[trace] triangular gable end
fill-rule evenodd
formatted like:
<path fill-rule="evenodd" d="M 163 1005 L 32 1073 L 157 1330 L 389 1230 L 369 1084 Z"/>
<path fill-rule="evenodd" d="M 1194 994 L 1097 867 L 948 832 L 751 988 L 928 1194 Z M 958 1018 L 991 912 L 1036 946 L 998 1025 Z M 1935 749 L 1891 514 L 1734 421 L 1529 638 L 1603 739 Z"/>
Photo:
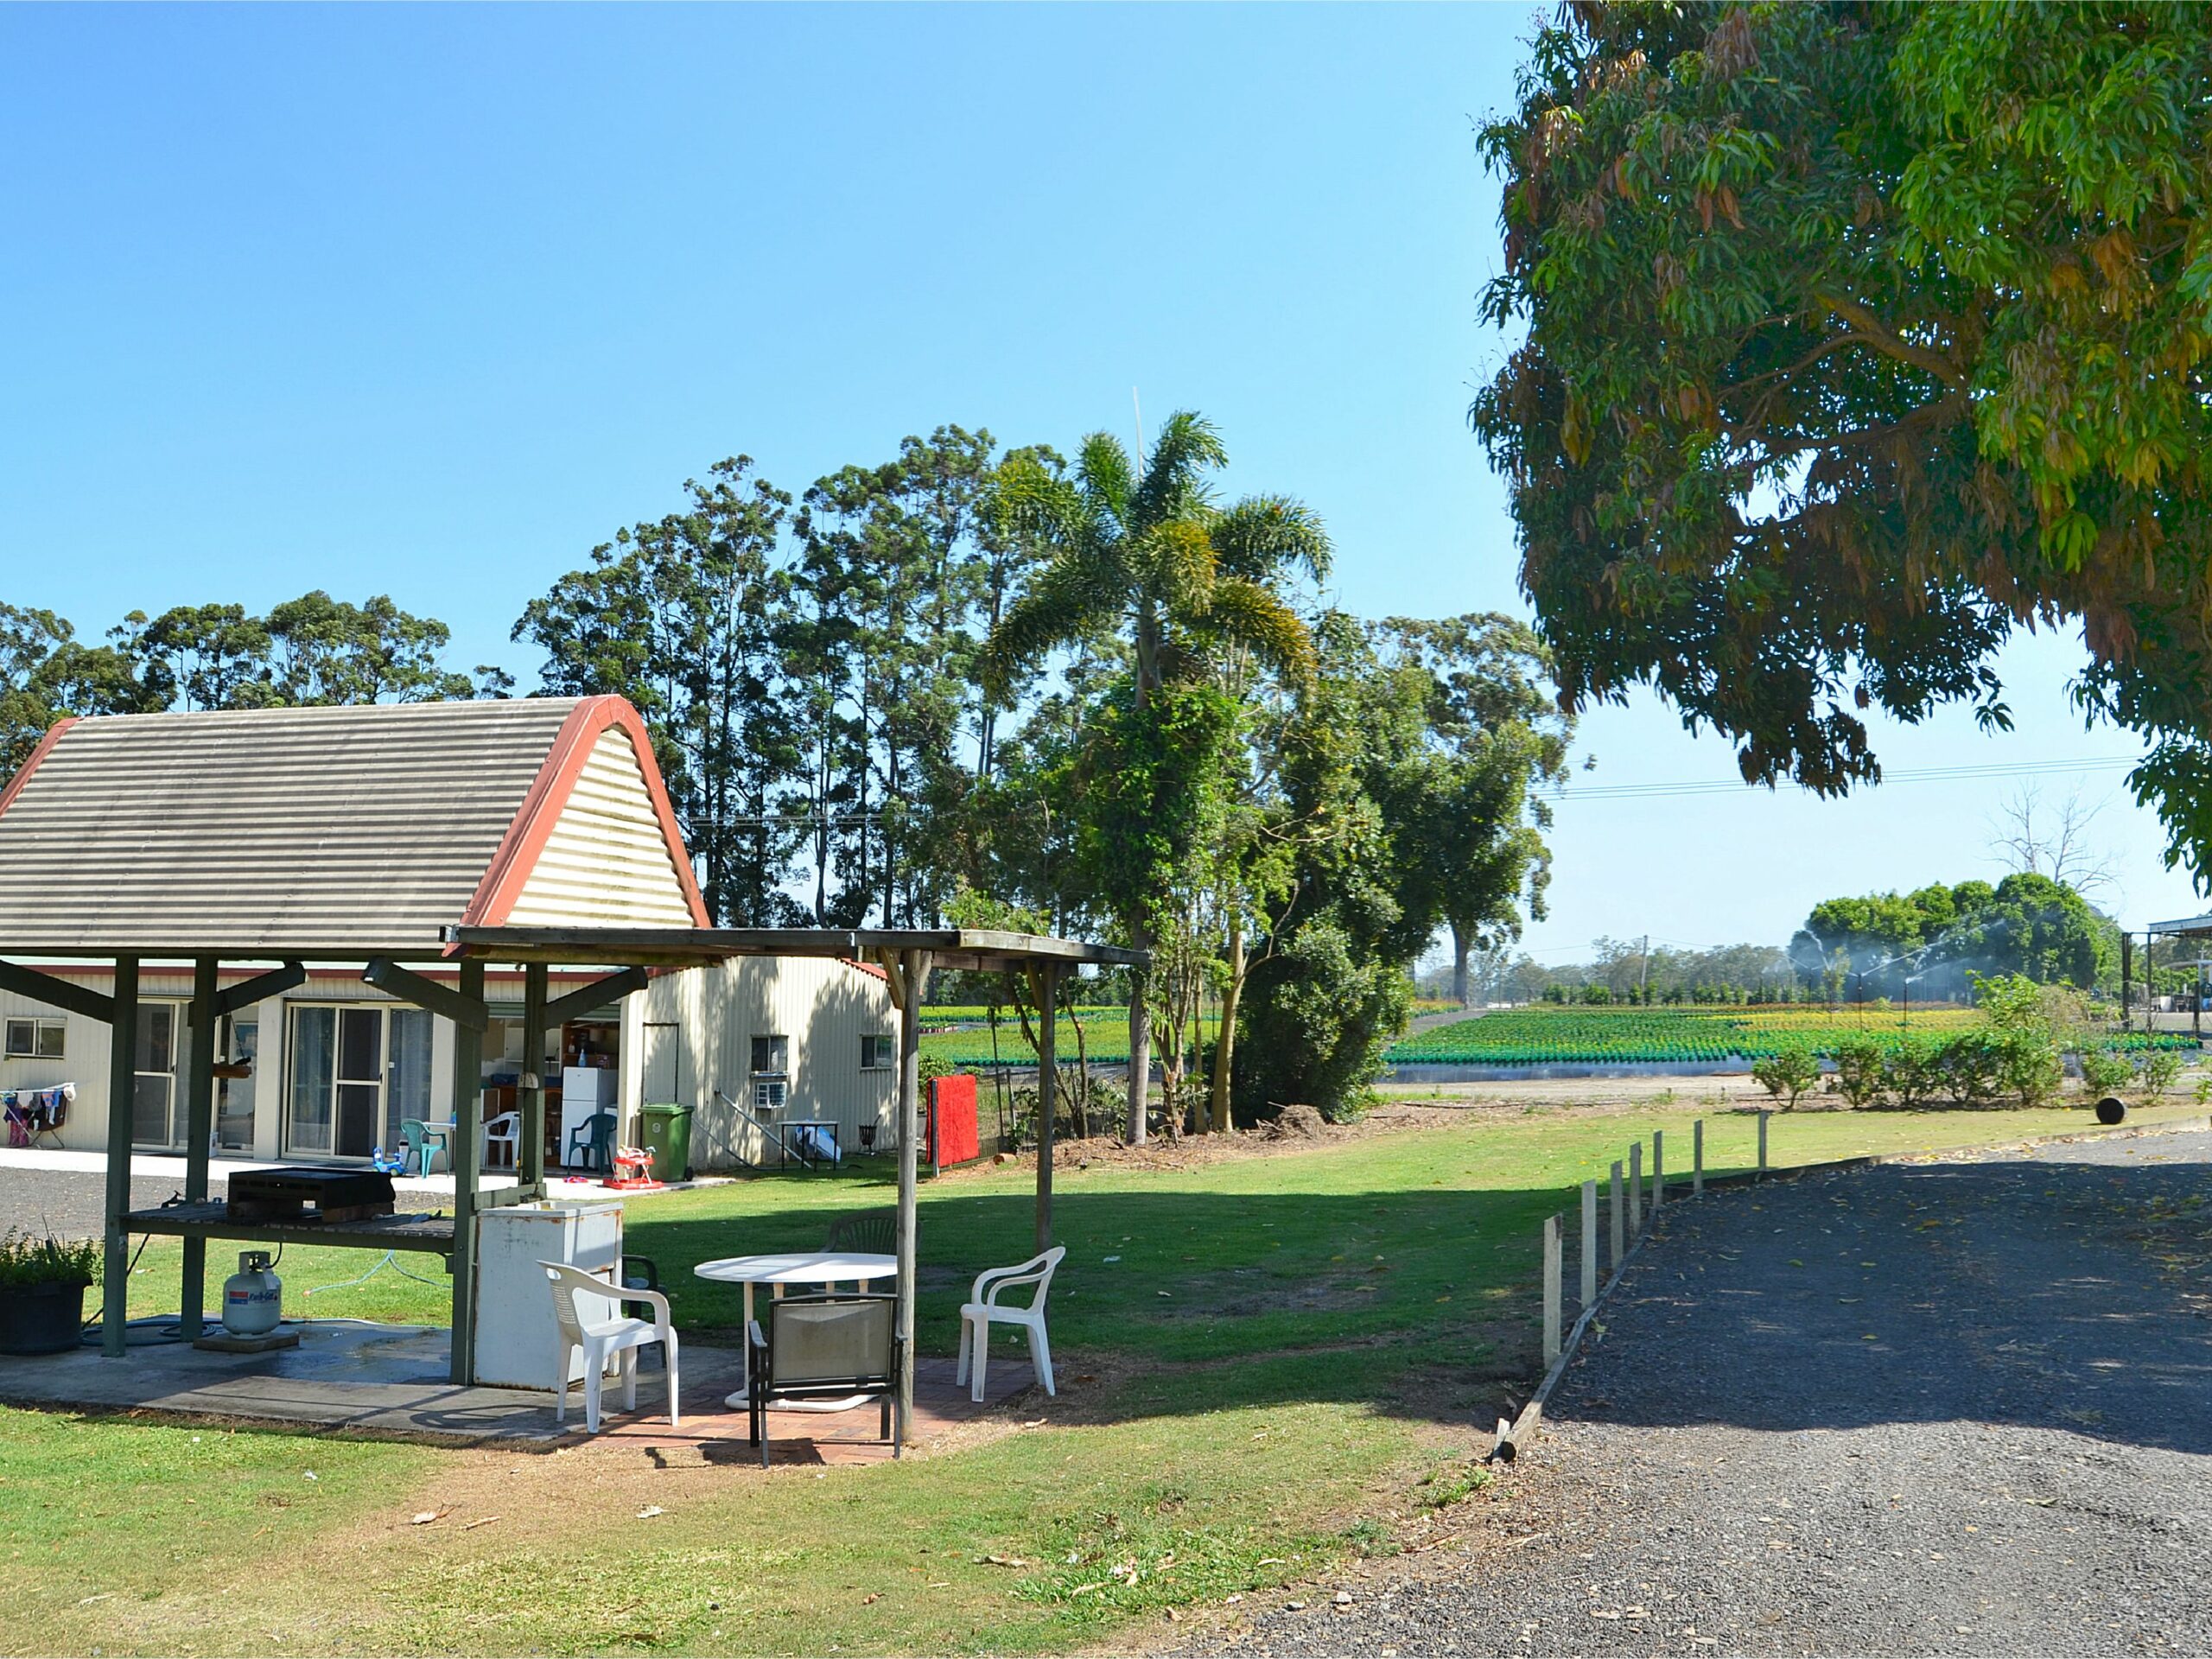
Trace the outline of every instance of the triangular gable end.
<path fill-rule="evenodd" d="M 711 926 L 643 721 L 625 699 L 608 696 L 586 699 L 577 708 L 556 739 L 464 918 L 466 925 L 535 926 Z"/>

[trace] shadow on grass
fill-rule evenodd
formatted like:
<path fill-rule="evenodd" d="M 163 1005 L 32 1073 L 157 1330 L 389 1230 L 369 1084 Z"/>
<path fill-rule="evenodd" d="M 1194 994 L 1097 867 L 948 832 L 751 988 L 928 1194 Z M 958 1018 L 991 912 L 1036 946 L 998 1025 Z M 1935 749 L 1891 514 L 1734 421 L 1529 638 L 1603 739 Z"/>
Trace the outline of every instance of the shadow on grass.
<path fill-rule="evenodd" d="M 1363 1404 L 1389 1415 L 1463 1423 L 1534 1380 L 1540 1218 L 1561 1205 L 1559 1192 L 1437 1190 L 1322 1194 L 1062 1192 L 1056 1199 L 1054 1239 L 1069 1249 L 1048 1300 L 1056 1369 L 1073 1381 L 1095 1373 L 1109 1389 L 1071 1393 L 1113 1419 L 1290 1402 Z M 627 1247 L 655 1260 L 678 1323 L 706 1341 L 734 1341 L 743 1315 L 740 1287 L 696 1279 L 693 1267 L 718 1256 L 821 1248 L 830 1218 L 890 1201 L 890 1183 L 847 1179 L 795 1188 L 793 1208 L 745 1216 L 687 1212 L 662 1203 L 632 1209 Z M 952 1354 L 974 1274 L 1025 1259 L 1034 1248 L 1033 1197 L 950 1185 L 924 1191 L 918 1206 L 918 1350 L 925 1354 Z M 995 1338 L 993 1365 L 1027 1363 L 1019 1338 L 1003 1331 Z"/>

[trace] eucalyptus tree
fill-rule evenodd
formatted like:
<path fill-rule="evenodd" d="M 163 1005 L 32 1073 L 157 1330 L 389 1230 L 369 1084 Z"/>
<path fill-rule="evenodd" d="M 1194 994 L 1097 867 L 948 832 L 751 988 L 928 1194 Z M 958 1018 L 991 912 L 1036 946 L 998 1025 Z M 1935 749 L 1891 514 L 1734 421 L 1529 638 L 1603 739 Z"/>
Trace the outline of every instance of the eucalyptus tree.
<path fill-rule="evenodd" d="M 1001 696 L 1019 675 L 1059 651 L 1110 636 L 1125 643 L 1131 659 L 1126 703 L 1109 699 L 1091 728 L 1096 755 L 1116 759 L 1094 769 L 1090 799 L 1103 829 L 1091 838 L 1105 900 L 1134 945 L 1147 950 L 1176 925 L 1178 888 L 1186 890 L 1206 828 L 1219 818 L 1219 771 L 1230 763 L 1236 719 L 1216 677 L 1224 658 L 1243 656 L 1294 684 L 1313 675 L 1313 640 L 1285 594 L 1296 576 L 1325 577 L 1331 544 L 1317 516 L 1288 496 L 1259 494 L 1224 506 L 1214 499 L 1213 477 L 1228 459 L 1217 429 L 1195 413 L 1177 412 L 1164 423 L 1148 454 L 1135 460 L 1113 435 L 1097 432 L 1082 442 L 1071 472 L 1060 475 L 1033 457 L 1014 456 L 1001 467 L 994 486 L 994 518 L 1039 548 L 1040 561 L 984 645 L 982 664 L 984 688 Z M 1130 1007 L 1129 1138 L 1144 1139 L 1151 1057 L 1150 998 L 1140 988 Z"/>
<path fill-rule="evenodd" d="M 449 628 L 437 619 L 416 616 L 401 608 L 387 595 L 374 595 L 360 605 L 335 600 L 320 588 L 273 607 L 257 625 L 266 632 L 272 700 L 295 705 L 464 699 L 502 688 L 486 683 L 493 671 L 480 668 L 478 678 L 443 667 L 441 656 L 451 639 Z"/>
<path fill-rule="evenodd" d="M 1391 808 L 1400 829 L 1397 855 L 1407 903 L 1440 919 L 1452 939 L 1453 1000 L 1468 1002 L 1470 955 L 1497 950 L 1520 937 L 1523 918 L 1542 920 L 1551 859 L 1545 838 L 1552 817 L 1543 789 L 1564 784 L 1573 721 L 1560 711 L 1550 678 L 1549 652 L 1532 629 L 1516 619 L 1493 613 L 1433 620 L 1391 617 L 1374 631 L 1385 661 L 1411 668 L 1420 676 L 1426 728 L 1424 762 L 1407 772 L 1408 791 Z"/>
<path fill-rule="evenodd" d="M 817 649 L 807 658 L 818 704 L 850 721 L 861 741 L 846 753 L 859 769 L 826 785 L 842 797 L 840 810 L 820 820 L 844 827 L 843 837 L 823 836 L 817 867 L 836 859 L 847 889 L 869 892 L 887 925 L 931 924 L 949 893 L 947 843 L 958 840 L 958 819 L 976 780 L 988 775 L 1000 703 L 980 688 L 975 661 L 985 632 L 1020 562 L 1020 549 L 985 509 L 998 451 L 990 433 L 948 425 L 904 440 L 894 460 L 870 466 L 848 466 L 822 478 L 807 492 L 794 525 L 800 546 L 798 578 Z M 977 755 L 972 771 L 959 758 L 965 747 Z M 830 839 L 844 842 L 836 855 L 825 853 Z"/>
<path fill-rule="evenodd" d="M 802 761 L 795 710 L 781 664 L 779 625 L 785 611 L 789 578 L 773 558 L 791 498 L 753 474 L 750 458 L 741 456 L 715 465 L 706 482 L 688 481 L 686 508 L 631 528 L 592 550 L 589 567 L 569 573 L 526 607 L 512 634 L 539 645 L 548 658 L 540 675 L 547 690 L 574 694 L 613 693 L 628 696 L 645 716 L 710 911 L 718 922 L 777 925 L 800 913 L 782 887 L 794 852 L 790 795 Z"/>
<path fill-rule="evenodd" d="M 164 705 L 139 677 L 136 662 L 115 645 L 86 645 L 78 639 L 71 622 L 48 609 L 18 607 L 0 601 L 0 778 L 12 777 L 47 729 L 62 716 L 148 712 Z"/>

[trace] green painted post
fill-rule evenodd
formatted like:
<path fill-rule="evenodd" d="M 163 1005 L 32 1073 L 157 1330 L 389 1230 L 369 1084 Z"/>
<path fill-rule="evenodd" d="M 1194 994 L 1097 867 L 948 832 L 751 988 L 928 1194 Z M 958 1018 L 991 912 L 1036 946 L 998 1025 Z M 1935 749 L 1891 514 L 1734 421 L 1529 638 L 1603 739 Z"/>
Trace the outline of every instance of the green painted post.
<path fill-rule="evenodd" d="M 101 1350 L 105 1357 L 120 1357 L 126 1352 L 129 1261 L 129 1241 L 123 1222 L 130 1209 L 138 1001 L 138 961 L 135 956 L 119 956 L 116 960 L 111 1043 L 107 1137 L 106 1219 Z"/>
<path fill-rule="evenodd" d="M 535 963 L 524 965 L 524 1055 L 520 1092 L 522 1116 L 520 1146 L 516 1173 L 522 1196 L 542 1197 L 545 1189 L 544 1129 L 546 1101 L 545 1055 L 546 1046 L 545 1017 L 549 971 L 546 964 Z"/>
<path fill-rule="evenodd" d="M 213 957 L 196 958 L 187 1051 L 188 1068 L 185 1199 L 188 1203 L 203 1203 L 208 1196 L 210 1147 L 213 1128 L 215 1052 L 219 1026 L 216 1007 L 219 963 Z M 194 1340 L 201 1334 L 206 1293 L 207 1240 L 192 1236 L 182 1241 L 180 1332 L 186 1340 Z"/>
<path fill-rule="evenodd" d="M 474 1231 L 480 1142 L 482 1033 L 461 1021 L 454 1022 L 453 1090 L 454 1128 L 450 1157 L 455 1181 L 454 1193 L 450 1379 L 457 1386 L 471 1386 L 474 1381 L 474 1323 L 476 1255 Z M 485 968 L 480 959 L 463 959 L 458 969 L 458 994 L 474 1002 L 482 1002 Z"/>
<path fill-rule="evenodd" d="M 1039 1016 L 1038 1043 L 1039 1060 L 1037 1169 L 1034 1204 L 1035 1253 L 1041 1255 L 1051 1249 L 1053 1222 L 1054 1150 L 1056 1127 L 1058 1081 L 1056 1048 L 1058 966 L 1046 962 L 1037 970 Z"/>

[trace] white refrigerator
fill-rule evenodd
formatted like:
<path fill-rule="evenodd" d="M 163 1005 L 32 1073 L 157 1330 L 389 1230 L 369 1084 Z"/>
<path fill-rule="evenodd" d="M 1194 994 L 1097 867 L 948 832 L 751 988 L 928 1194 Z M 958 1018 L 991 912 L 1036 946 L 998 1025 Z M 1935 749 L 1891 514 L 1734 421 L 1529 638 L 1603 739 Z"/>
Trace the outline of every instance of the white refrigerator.
<path fill-rule="evenodd" d="M 611 1268 L 613 1280 L 619 1280 L 622 1249 L 622 1207 L 620 1202 L 539 1202 L 484 1209 L 477 1212 L 479 1259 L 474 1329 L 476 1376 L 480 1385 L 551 1389 L 556 1382 L 559 1338 L 551 1283 L 539 1262 L 561 1262 L 594 1272 Z M 582 1379 L 583 1363 L 580 1355 L 571 1357 L 570 1380 Z"/>
<path fill-rule="evenodd" d="M 564 1162 L 568 1159 L 571 1135 L 580 1130 L 599 1111 L 616 1109 L 618 1071 L 610 1067 L 566 1066 L 563 1072 L 559 1154 Z"/>

